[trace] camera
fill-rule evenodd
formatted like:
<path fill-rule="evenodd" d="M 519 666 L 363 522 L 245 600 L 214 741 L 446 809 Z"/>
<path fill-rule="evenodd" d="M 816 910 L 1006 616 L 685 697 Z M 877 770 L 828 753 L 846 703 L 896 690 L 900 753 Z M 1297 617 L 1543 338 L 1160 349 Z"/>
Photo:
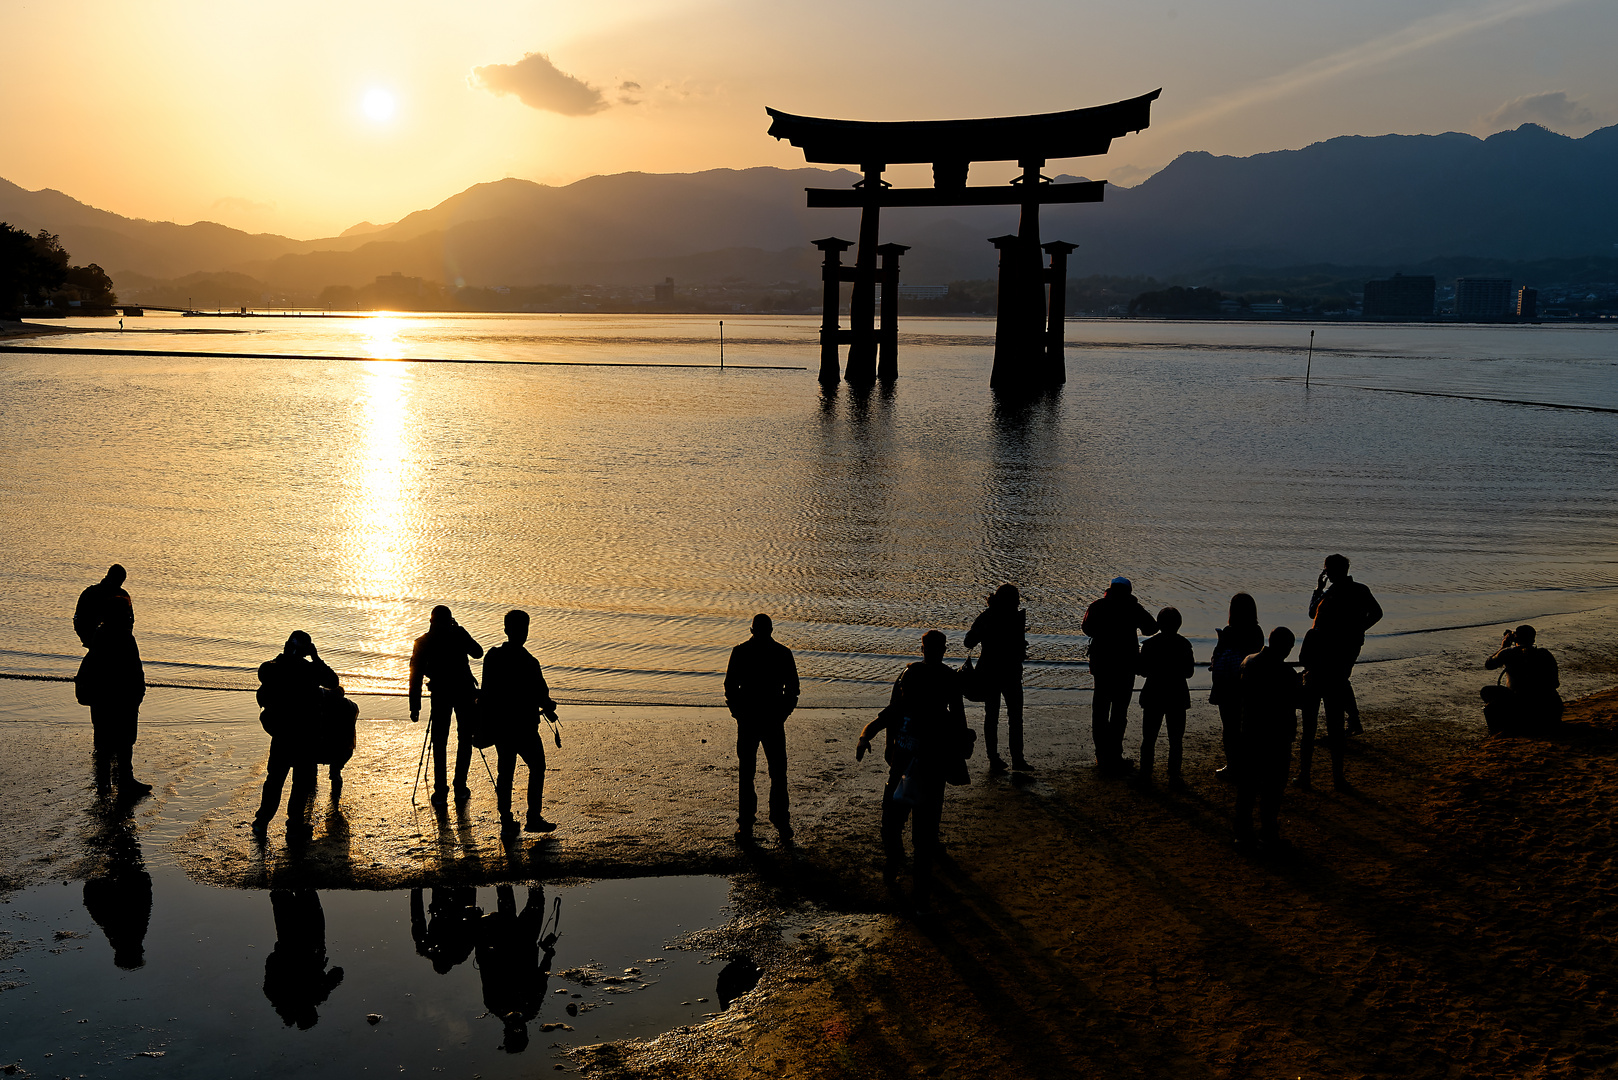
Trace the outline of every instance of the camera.
<path fill-rule="evenodd" d="M 1515 632 L 1511 629 L 1504 632 L 1502 640 L 1502 647 L 1508 646 L 1516 644 Z"/>

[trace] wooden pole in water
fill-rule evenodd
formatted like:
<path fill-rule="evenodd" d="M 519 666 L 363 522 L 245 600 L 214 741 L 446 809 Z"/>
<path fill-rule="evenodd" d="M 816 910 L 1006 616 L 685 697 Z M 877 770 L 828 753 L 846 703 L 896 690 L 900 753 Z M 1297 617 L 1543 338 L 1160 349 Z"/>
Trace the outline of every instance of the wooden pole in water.
<path fill-rule="evenodd" d="M 1312 372 L 1312 352 L 1315 335 L 1315 330 L 1311 329 L 1307 363 L 1306 364 L 1306 389 L 1309 388 L 1311 372 Z"/>
<path fill-rule="evenodd" d="M 719 349 L 720 369 L 724 370 L 723 335 L 723 320 L 719 320 Z"/>

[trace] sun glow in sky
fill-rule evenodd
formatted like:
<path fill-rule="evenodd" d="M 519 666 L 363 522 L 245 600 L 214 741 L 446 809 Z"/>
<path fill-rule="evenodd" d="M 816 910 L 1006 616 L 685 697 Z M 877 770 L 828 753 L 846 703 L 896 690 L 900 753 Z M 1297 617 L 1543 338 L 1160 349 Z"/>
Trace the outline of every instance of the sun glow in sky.
<path fill-rule="evenodd" d="M 393 117 L 396 106 L 394 95 L 383 89 L 374 88 L 366 92 L 362 102 L 362 108 L 365 114 L 374 121 L 383 122 L 389 120 Z"/>
<path fill-rule="evenodd" d="M 0 68 L 0 97 L 13 117 L 44 120 L 0 150 L 0 177 L 31 190 L 49 187 L 121 215 L 186 223 L 202 220 L 303 238 L 330 236 L 360 221 L 389 222 L 477 184 L 509 176 L 563 184 L 597 173 L 802 165 L 801 153 L 766 136 L 765 108 L 873 120 L 1031 113 L 1100 104 L 1164 88 L 1149 130 L 1118 140 L 1109 156 L 1052 163 L 1050 170 L 1134 183 L 1187 150 L 1243 155 L 1294 147 L 1344 134 L 1490 132 L 1533 119 L 1575 136 L 1618 119 L 1609 45 L 1618 38 L 1618 5 L 1608 0 L 1392 0 L 1304 4 L 1291 0 L 1145 0 L 1131 5 L 1093 0 L 822 0 L 814 6 L 734 0 L 605 0 L 589 5 L 536 5 L 527 0 L 360 0 L 340 5 L 289 0 L 267 21 L 256 8 L 189 0 L 134 6 L 91 0 L 67 35 L 52 4 L 11 4 L 4 22 L 12 48 Z"/>

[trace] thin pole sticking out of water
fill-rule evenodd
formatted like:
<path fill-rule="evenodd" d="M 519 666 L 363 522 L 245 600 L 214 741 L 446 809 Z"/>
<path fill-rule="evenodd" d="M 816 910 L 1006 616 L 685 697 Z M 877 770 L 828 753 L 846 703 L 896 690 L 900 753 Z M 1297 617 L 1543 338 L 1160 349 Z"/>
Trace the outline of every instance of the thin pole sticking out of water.
<path fill-rule="evenodd" d="M 724 370 L 723 333 L 723 320 L 719 320 L 719 357 L 721 370 Z"/>
<path fill-rule="evenodd" d="M 1310 377 L 1312 370 L 1312 352 L 1315 335 L 1315 330 L 1311 328 L 1307 363 L 1306 364 L 1306 389 L 1309 389 Z"/>

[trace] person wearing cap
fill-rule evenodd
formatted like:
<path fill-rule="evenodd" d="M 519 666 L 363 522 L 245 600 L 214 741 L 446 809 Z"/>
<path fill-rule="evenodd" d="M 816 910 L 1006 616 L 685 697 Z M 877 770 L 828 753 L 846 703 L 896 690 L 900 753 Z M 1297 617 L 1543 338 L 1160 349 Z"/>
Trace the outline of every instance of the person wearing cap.
<path fill-rule="evenodd" d="M 307 840 L 312 830 L 305 817 L 316 786 L 317 735 L 324 704 L 322 688 L 340 690 L 339 676 L 320 657 L 309 635 L 300 629 L 289 634 L 282 653 L 260 666 L 257 699 L 262 708 L 260 721 L 272 739 L 260 805 L 251 827 L 255 836 L 263 838 L 279 806 L 287 775 L 292 773 L 292 788 L 287 804 L 287 834 L 289 841 Z"/>
<path fill-rule="evenodd" d="M 769 776 L 769 816 L 784 846 L 791 843 L 793 836 L 790 819 L 784 722 L 796 707 L 801 688 L 792 650 L 774 640 L 771 616 L 761 613 L 752 620 L 750 638 L 734 647 L 731 653 L 724 682 L 726 704 L 737 723 L 737 742 L 739 803 L 736 839 L 743 846 L 752 844 L 758 801 L 754 785 L 758 750 L 764 749 Z"/>
<path fill-rule="evenodd" d="M 1122 757 L 1122 744 L 1135 677 L 1139 647 L 1138 636 L 1158 633 L 1157 623 L 1133 595 L 1132 584 L 1128 578 L 1120 576 L 1112 580 L 1104 595 L 1089 606 L 1081 623 L 1081 631 L 1090 637 L 1088 660 L 1094 683 L 1092 710 L 1092 734 L 1098 768 L 1104 772 L 1116 774 L 1127 770 L 1131 763 Z"/>
<path fill-rule="evenodd" d="M 121 565 L 112 564 L 103 580 L 85 589 L 78 600 L 73 619 L 74 630 L 87 651 L 75 676 L 76 699 L 91 710 L 95 783 L 99 796 L 110 795 L 115 775 L 120 799 L 128 803 L 151 792 L 151 786 L 135 779 L 132 770 L 133 748 L 138 736 L 138 711 L 145 694 L 144 669 L 133 633 L 134 616 L 130 596 L 122 587 L 127 574 Z"/>
<path fill-rule="evenodd" d="M 476 640 L 455 621 L 448 606 L 437 605 L 431 611 L 429 631 L 415 641 L 410 663 L 409 708 L 412 724 L 420 720 L 423 679 L 427 680 L 431 701 L 429 719 L 433 749 L 434 787 L 430 802 L 439 810 L 447 808 L 446 756 L 451 717 L 456 719 L 457 747 L 455 773 L 455 798 L 458 803 L 470 800 L 469 777 L 477 683 L 470 670 L 469 659 L 481 659 L 485 652 Z"/>

